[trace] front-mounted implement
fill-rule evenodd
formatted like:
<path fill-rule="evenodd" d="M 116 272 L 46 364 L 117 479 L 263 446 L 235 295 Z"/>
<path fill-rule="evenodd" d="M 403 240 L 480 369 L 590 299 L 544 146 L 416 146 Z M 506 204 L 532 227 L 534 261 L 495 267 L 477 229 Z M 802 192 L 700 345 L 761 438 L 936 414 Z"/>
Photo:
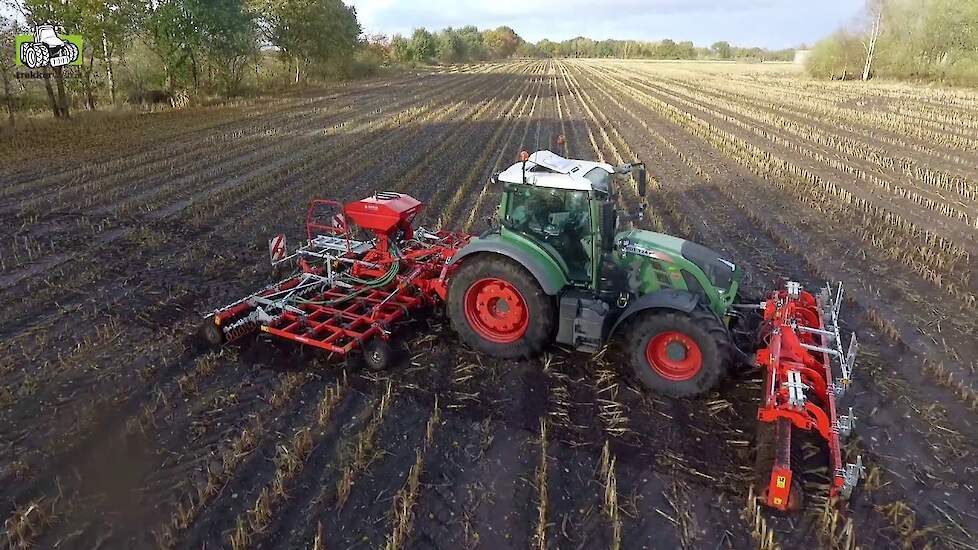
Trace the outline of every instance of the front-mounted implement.
<path fill-rule="evenodd" d="M 798 282 L 787 282 L 786 288 L 772 293 L 760 307 L 764 315 L 759 336 L 765 345 L 756 352 L 756 361 L 765 371 L 763 400 L 758 411 L 757 482 L 761 498 L 767 505 L 780 510 L 798 509 L 802 502 L 801 484 L 793 477 L 792 463 L 794 430 L 813 433 L 824 441 L 832 474 L 829 496 L 847 499 L 864 471 L 860 457 L 853 463 L 843 464 L 840 441 L 851 433 L 855 418 L 850 407 L 848 415 L 837 415 L 837 401 L 844 396 L 850 384 L 857 351 L 857 342 L 854 333 L 845 348 L 839 329 L 839 313 L 842 301 L 842 284 L 834 293 L 828 285 L 818 294 L 806 293 Z"/>
<path fill-rule="evenodd" d="M 641 161 L 618 166 L 565 158 L 540 150 L 490 178 L 489 183 L 500 195 L 497 223 L 478 237 L 446 231 L 430 232 L 413 224 L 423 204 L 402 193 L 380 193 L 345 205 L 332 201 L 312 201 L 306 221 L 306 243 L 289 254 L 283 234 L 272 239 L 268 248 L 274 266 L 293 268 L 293 274 L 210 314 L 203 333 L 215 345 L 257 333 L 343 356 L 363 351 L 369 365 L 380 369 L 389 362 L 391 350 L 387 343 L 400 324 L 425 306 L 441 306 L 462 341 L 487 355 L 507 359 L 527 358 L 556 343 L 584 352 L 598 352 L 610 343 L 620 344 L 622 363 L 647 389 L 672 398 L 695 397 L 718 387 L 739 358 L 755 355 L 768 374 L 758 423 L 769 444 L 757 457 L 766 482 L 761 493 L 767 505 L 786 510 L 799 501 L 791 456 L 793 430 L 817 433 L 827 444 L 834 476 L 832 495 L 847 496 L 859 474 L 860 464 L 842 465 L 839 437 L 852 427 L 852 415 L 837 417 L 835 401 L 848 385 L 856 346 L 843 353 L 838 332 L 839 296 L 807 294 L 792 282 L 752 309 L 762 311 L 760 334 L 750 332 L 750 345 L 735 346 L 734 331 L 739 335 L 752 307 L 735 304 L 744 272 L 732 262 L 698 243 L 626 225 L 642 217 L 647 169 Z M 638 212 L 620 212 L 625 204 L 640 207 Z"/>

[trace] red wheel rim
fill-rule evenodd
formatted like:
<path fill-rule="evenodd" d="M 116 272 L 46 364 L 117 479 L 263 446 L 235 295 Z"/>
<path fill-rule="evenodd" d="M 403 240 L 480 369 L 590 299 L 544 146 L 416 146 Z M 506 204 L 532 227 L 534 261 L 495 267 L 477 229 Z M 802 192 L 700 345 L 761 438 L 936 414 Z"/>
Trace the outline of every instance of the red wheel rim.
<path fill-rule="evenodd" d="M 694 340 L 685 334 L 677 331 L 667 331 L 654 335 L 649 341 L 646 348 L 646 357 L 651 369 L 658 375 L 668 380 L 677 381 L 684 381 L 693 379 L 702 367 L 702 353 L 700 348 Z"/>
<path fill-rule="evenodd" d="M 504 344 L 516 342 L 525 334 L 529 324 L 528 312 L 525 300 L 517 288 L 505 280 L 494 278 L 484 278 L 473 283 L 466 291 L 464 298 L 464 311 L 467 321 L 479 336 L 491 342 Z"/>

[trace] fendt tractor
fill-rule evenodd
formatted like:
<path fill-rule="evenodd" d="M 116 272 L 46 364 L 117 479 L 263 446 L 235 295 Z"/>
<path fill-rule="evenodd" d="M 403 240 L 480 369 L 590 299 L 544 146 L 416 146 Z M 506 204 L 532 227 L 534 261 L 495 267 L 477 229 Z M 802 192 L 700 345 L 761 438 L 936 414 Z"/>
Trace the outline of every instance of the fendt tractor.
<path fill-rule="evenodd" d="M 647 174 L 643 162 L 619 165 L 567 159 L 548 151 L 520 155 L 520 161 L 490 178 L 489 185 L 502 192 L 495 225 L 479 236 L 441 230 L 430 231 L 412 224 L 424 205 L 404 193 L 382 192 L 349 204 L 313 199 L 306 217 L 306 241 L 289 254 L 283 233 L 269 241 L 272 265 L 292 269 L 290 275 L 208 315 L 202 333 L 215 346 L 258 334 L 346 356 L 359 352 L 369 369 L 391 368 L 393 349 L 389 343 L 400 323 L 422 308 L 445 312 L 463 342 L 493 357 L 516 359 L 534 356 L 555 342 L 591 354 L 616 341 L 637 379 L 653 392 L 673 398 L 689 398 L 714 390 L 736 364 L 758 365 L 765 371 L 764 393 L 758 413 L 757 493 L 761 501 L 781 511 L 801 507 L 801 485 L 792 473 L 792 431 L 809 432 L 822 440 L 832 476 L 829 493 L 838 503 L 847 500 L 863 471 L 861 460 L 844 464 L 840 440 L 851 432 L 854 416 L 837 414 L 837 402 L 848 388 L 857 349 L 854 335 L 846 349 L 838 329 L 843 287 L 811 293 L 792 281 L 753 303 L 737 303 L 742 271 L 734 263 L 702 245 L 676 237 L 630 227 L 641 212 L 620 211 L 622 185 L 645 198 Z"/>

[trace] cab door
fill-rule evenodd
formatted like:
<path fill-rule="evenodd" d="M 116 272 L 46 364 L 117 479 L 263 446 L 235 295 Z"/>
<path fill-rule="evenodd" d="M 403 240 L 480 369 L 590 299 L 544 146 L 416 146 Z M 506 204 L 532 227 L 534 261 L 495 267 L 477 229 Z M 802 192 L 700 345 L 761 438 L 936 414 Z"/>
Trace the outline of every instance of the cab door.
<path fill-rule="evenodd" d="M 523 235 L 537 245 L 558 263 L 569 281 L 578 286 L 592 286 L 594 272 L 592 259 L 594 251 L 594 232 L 588 191 L 569 190 L 516 184 L 509 192 L 506 218 L 502 221 L 505 228 Z"/>

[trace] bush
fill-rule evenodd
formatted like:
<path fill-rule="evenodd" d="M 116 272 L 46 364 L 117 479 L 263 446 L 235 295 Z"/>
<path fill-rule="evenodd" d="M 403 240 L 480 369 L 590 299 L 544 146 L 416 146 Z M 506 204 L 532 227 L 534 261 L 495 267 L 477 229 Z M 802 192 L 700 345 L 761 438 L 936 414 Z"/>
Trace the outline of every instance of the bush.
<path fill-rule="evenodd" d="M 839 80 L 856 79 L 861 78 L 861 72 L 864 60 L 862 47 L 858 39 L 853 35 L 845 31 L 838 31 L 829 38 L 821 41 L 816 44 L 806 61 L 806 70 L 815 77 Z"/>

